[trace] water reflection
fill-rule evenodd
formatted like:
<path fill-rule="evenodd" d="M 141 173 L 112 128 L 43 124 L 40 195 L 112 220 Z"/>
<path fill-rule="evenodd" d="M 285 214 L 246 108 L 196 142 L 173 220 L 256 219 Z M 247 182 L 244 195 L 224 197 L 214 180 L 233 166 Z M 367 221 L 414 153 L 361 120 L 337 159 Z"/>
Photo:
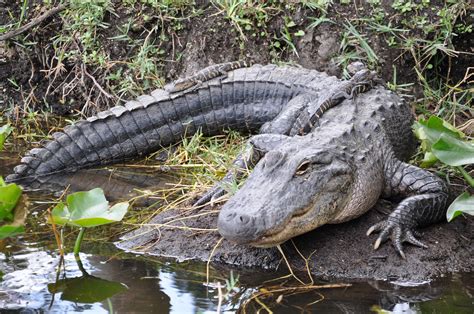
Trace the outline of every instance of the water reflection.
<path fill-rule="evenodd" d="M 84 169 L 73 173 L 65 174 L 57 174 L 43 179 L 47 183 L 39 186 L 23 184 L 27 191 L 48 192 L 52 193 L 59 197 L 67 187 L 68 192 L 86 191 L 99 187 L 103 189 L 107 199 L 111 201 L 138 199 L 138 203 L 143 206 L 147 206 L 154 202 L 153 198 L 145 197 L 139 198 L 152 190 L 159 190 L 169 188 L 172 183 L 178 181 L 179 177 L 169 172 L 163 171 L 151 171 L 143 169 L 133 170 L 126 167 L 114 167 L 103 169 Z"/>
<path fill-rule="evenodd" d="M 80 277 L 67 278 L 66 273 L 61 276 L 61 267 L 63 264 L 64 259 L 61 257 L 58 264 L 59 265 L 55 282 L 48 284 L 48 290 L 53 296 L 53 303 L 54 301 L 54 295 L 60 292 L 61 294 L 61 300 L 71 301 L 77 303 L 94 303 L 106 300 L 110 304 L 109 298 L 128 289 L 127 286 L 119 282 L 111 281 L 96 277 L 89 274 L 84 267 L 80 258 L 79 255 L 75 256 L 76 263 L 81 273 Z M 60 277 L 64 277 L 61 280 Z"/>

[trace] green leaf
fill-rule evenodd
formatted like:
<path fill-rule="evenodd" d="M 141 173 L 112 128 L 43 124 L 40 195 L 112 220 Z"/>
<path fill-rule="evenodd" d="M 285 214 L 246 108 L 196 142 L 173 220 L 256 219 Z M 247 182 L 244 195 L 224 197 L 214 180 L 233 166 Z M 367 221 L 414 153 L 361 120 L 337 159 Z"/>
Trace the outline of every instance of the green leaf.
<path fill-rule="evenodd" d="M 22 191 L 20 187 L 13 183 L 7 185 L 4 181 L 0 176 L 0 221 L 5 220 L 3 219 L 12 220 L 13 218 L 13 210 L 21 197 Z"/>
<path fill-rule="evenodd" d="M 465 136 L 462 132 L 458 130 L 452 125 L 436 116 L 432 116 L 427 120 L 422 119 L 414 124 L 414 129 L 415 133 L 419 139 L 423 141 L 427 141 L 429 146 L 431 146 L 440 138 L 443 133 L 459 139 Z"/>
<path fill-rule="evenodd" d="M 15 236 L 24 232 L 25 231 L 24 226 L 5 225 L 1 225 L 3 226 L 0 226 L 0 239 L 2 239 Z"/>
<path fill-rule="evenodd" d="M 53 293 L 62 292 L 61 299 L 73 302 L 86 303 L 93 303 L 102 301 L 113 296 L 118 293 L 128 290 L 128 288 L 122 283 L 110 281 L 87 275 L 87 276 L 63 279 L 59 280 L 55 283 L 48 284 L 48 292 Z"/>
<path fill-rule="evenodd" d="M 464 192 L 454 200 L 454 201 L 449 207 L 447 213 L 447 218 L 448 222 L 449 222 L 455 218 L 463 213 L 469 214 L 470 215 L 474 215 L 474 196 L 471 196 L 468 192 Z"/>
<path fill-rule="evenodd" d="M 78 192 L 68 195 L 66 204 L 60 203 L 53 209 L 52 213 L 53 221 L 58 224 L 61 225 L 67 224 L 80 227 L 93 227 L 116 222 L 122 220 L 128 209 L 129 205 L 127 202 L 119 203 L 109 208 L 109 204 L 105 197 L 102 189 L 97 188 L 86 192 Z"/>
<path fill-rule="evenodd" d="M 1 127 L 0 128 L 0 150 L 3 150 L 4 144 L 5 141 L 8 136 L 11 132 L 12 131 L 12 127 L 8 124 Z"/>
<path fill-rule="evenodd" d="M 53 209 L 51 213 L 52 219 L 55 224 L 61 225 L 65 225 L 70 221 L 70 217 L 71 215 L 67 206 L 62 202 L 59 202 Z"/>
<path fill-rule="evenodd" d="M 426 153 L 425 151 L 424 157 L 421 164 L 421 167 L 425 168 L 431 166 L 438 161 L 438 159 L 431 151 L 427 151 Z"/>
<path fill-rule="evenodd" d="M 433 144 L 431 148 L 432 152 L 439 160 L 448 165 L 454 166 L 458 166 L 470 164 L 474 164 L 474 144 L 466 141 L 462 141 L 446 134 L 442 134 L 436 143 Z"/>

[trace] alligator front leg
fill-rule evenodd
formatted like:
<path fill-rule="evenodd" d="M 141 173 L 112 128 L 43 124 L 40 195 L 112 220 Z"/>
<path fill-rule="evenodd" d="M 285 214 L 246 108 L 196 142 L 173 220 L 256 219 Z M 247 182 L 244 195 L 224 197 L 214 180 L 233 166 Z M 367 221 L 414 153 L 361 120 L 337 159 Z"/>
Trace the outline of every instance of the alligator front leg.
<path fill-rule="evenodd" d="M 395 196 L 407 197 L 401 201 L 393 212 L 388 216 L 387 220 L 378 223 L 369 228 L 367 235 L 369 235 L 373 232 L 380 232 L 379 236 L 374 245 L 374 249 L 378 249 L 381 244 L 390 238 L 396 249 L 402 258 L 406 258 L 402 248 L 402 243 L 407 242 L 420 247 L 426 248 L 427 246 L 414 237 L 416 227 L 430 224 L 436 222 L 441 221 L 445 215 L 449 197 L 448 189 L 445 183 L 438 177 L 427 171 L 392 158 L 390 162 L 385 166 L 385 185 L 384 196 L 388 197 Z"/>
<path fill-rule="evenodd" d="M 196 201 L 193 205 L 196 206 L 200 206 L 221 196 L 226 193 L 225 187 L 228 186 L 242 178 L 248 169 L 252 168 L 258 161 L 261 157 L 259 152 L 253 148 L 253 147 L 249 142 L 242 152 L 237 156 L 232 165 L 232 169 L 228 171 L 222 180 L 217 183 Z"/>

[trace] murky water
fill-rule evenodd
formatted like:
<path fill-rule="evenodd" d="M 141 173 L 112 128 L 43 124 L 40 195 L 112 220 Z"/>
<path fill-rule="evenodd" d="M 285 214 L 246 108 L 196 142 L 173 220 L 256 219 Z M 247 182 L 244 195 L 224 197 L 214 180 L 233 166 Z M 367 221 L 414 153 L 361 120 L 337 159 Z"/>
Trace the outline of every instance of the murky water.
<path fill-rule="evenodd" d="M 99 252 L 81 254 L 83 268 L 88 275 L 84 275 L 71 253 L 65 257 L 65 271 L 57 278 L 56 272 L 60 259 L 56 252 L 39 248 L 34 244 L 22 242 L 20 238 L 15 246 L 4 248 L 0 254 L 0 268 L 3 273 L 3 278 L 0 282 L 0 308 L 12 310 L 33 310 L 59 312 L 105 313 L 112 311 L 120 313 L 140 312 L 155 313 L 211 313 L 217 310 L 219 301 L 217 283 L 225 287 L 225 279 L 229 279 L 229 273 L 222 269 L 218 272 L 213 271 L 210 284 L 206 284 L 206 265 L 202 263 L 191 263 L 175 264 L 171 262 L 147 261 L 140 257 L 122 256 L 110 247 L 106 248 L 107 256 Z M 310 311 L 328 313 L 362 313 L 385 310 L 399 313 L 471 313 L 474 308 L 474 274 L 461 274 L 423 283 L 402 283 L 381 281 L 353 282 L 351 287 L 319 290 L 295 291 L 290 295 L 283 291 L 272 293 L 270 297 L 262 296 L 256 301 L 250 301 L 257 291 L 264 291 L 256 284 L 278 275 L 254 270 L 250 277 L 248 270 L 241 274 L 235 289 L 228 294 L 227 288 L 221 289 L 229 296 L 221 302 L 223 311 L 234 312 L 245 307 L 247 313 L 252 313 L 265 306 L 278 313 Z M 123 287 L 118 293 L 105 299 L 96 301 L 86 300 L 90 294 L 99 294 L 93 288 L 98 285 L 103 290 L 109 289 L 112 284 Z M 267 289 L 276 289 L 267 282 Z M 239 276 L 239 271 L 233 271 L 234 276 Z M 55 285 L 61 288 L 55 289 Z"/>
<path fill-rule="evenodd" d="M 35 211 L 31 213 L 29 223 L 32 233 L 5 241 L 0 241 L 0 309 L 23 313 L 42 312 L 128 313 L 132 312 L 159 313 L 212 313 L 217 311 L 251 313 L 267 309 L 277 313 L 302 312 L 341 313 L 359 313 L 391 311 L 395 313 L 474 313 L 474 273 L 458 274 L 428 282 L 413 283 L 381 281 L 352 282 L 348 281 L 320 282 L 314 284 L 320 286 L 333 285 L 333 288 L 319 289 L 306 287 L 290 288 L 298 285 L 287 280 L 273 281 L 286 273 L 268 272 L 258 269 L 232 270 L 232 276 L 239 279 L 235 284 L 225 283 L 231 279 L 231 269 L 217 265 L 212 266 L 208 283 L 206 264 L 194 262 L 178 263 L 162 259 L 150 260 L 143 256 L 134 256 L 119 251 L 107 240 L 85 241 L 79 261 L 67 253 L 62 264 L 51 230 L 44 226 L 42 211 L 49 205 L 41 203 L 51 200 L 51 196 L 38 197 L 29 194 Z M 166 173 L 156 174 L 109 170 L 83 172 L 56 180 L 57 185 L 71 185 L 71 190 L 85 190 L 99 186 L 103 187 L 109 199 L 128 198 L 147 190 L 151 186 L 155 188 L 172 181 L 174 177 Z M 11 167 L 5 158 L 0 164 L 0 173 L 8 173 Z M 75 238 L 70 229 L 66 230 L 65 238 Z M 352 284 L 347 287 L 340 284 Z"/>

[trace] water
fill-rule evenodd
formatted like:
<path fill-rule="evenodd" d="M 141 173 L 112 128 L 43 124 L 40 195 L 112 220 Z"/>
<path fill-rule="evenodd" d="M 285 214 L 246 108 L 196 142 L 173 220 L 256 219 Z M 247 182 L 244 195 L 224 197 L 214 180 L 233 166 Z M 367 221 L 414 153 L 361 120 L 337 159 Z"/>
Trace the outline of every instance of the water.
<path fill-rule="evenodd" d="M 211 284 L 206 284 L 206 264 L 192 262 L 177 264 L 167 261 L 148 261 L 142 258 L 124 255 L 109 246 L 104 246 L 80 255 L 84 270 L 94 279 L 87 284 L 77 287 L 68 287 L 72 292 L 65 290 L 52 293 L 54 286 L 58 279 L 56 273 L 60 259 L 56 251 L 39 247 L 33 243 L 28 243 L 19 238 L 15 245 L 2 248 L 0 255 L 0 268 L 4 274 L 0 286 L 0 309 L 63 312 L 106 313 L 111 310 L 120 313 L 140 312 L 155 313 L 211 313 L 216 311 L 218 306 L 218 293 L 216 288 L 218 281 L 222 286 L 230 274 L 224 269 L 212 272 Z M 474 308 L 474 274 L 459 274 L 430 282 L 405 284 L 382 281 L 353 282 L 351 287 L 308 291 L 304 293 L 294 292 L 293 296 L 282 292 L 273 294 L 270 298 L 260 298 L 261 302 L 276 312 L 286 313 L 303 309 L 328 313 L 349 313 L 387 310 L 396 313 L 471 313 Z M 230 297 L 222 302 L 224 311 L 234 312 L 246 304 L 246 312 L 253 313 L 262 306 L 255 302 L 246 303 L 258 289 L 257 283 L 277 275 L 254 270 L 252 275 L 242 271 L 236 289 L 230 293 Z M 90 303 L 69 301 L 74 292 L 90 293 L 92 284 L 101 279 L 100 284 L 113 282 L 117 285 L 124 287 L 122 291 L 107 299 Z M 65 272 L 61 274 L 59 280 L 79 278 L 84 276 L 71 253 L 65 256 Z M 267 284 L 267 289 L 275 289 L 274 284 Z M 276 303 L 279 295 L 283 295 L 279 303 Z M 240 271 L 234 271 L 234 275 L 238 276 Z"/>
<path fill-rule="evenodd" d="M 270 272 L 259 269 L 232 269 L 219 265 L 212 265 L 208 283 L 206 263 L 193 262 L 178 263 L 164 259 L 150 259 L 146 257 L 127 254 L 116 249 L 110 241 L 109 236 L 101 233 L 86 238 L 80 254 L 80 261 L 76 261 L 72 254 L 66 254 L 62 265 L 50 227 L 44 223 L 44 213 L 52 197 L 28 193 L 33 209 L 28 218 L 28 234 L 0 243 L 0 309 L 20 313 L 41 312 L 128 313 L 132 312 L 153 313 L 213 313 L 219 309 L 224 312 L 253 313 L 266 308 L 276 313 L 303 312 L 346 313 L 359 313 L 391 311 L 395 313 L 474 313 L 474 273 L 457 274 L 427 282 L 351 281 L 316 282 L 315 285 L 335 284 L 336 288 L 320 289 L 303 288 L 289 279 L 273 280 L 287 273 Z M 72 184 L 72 189 L 86 189 L 102 185 L 109 198 L 133 197 L 137 188 L 142 192 L 151 186 L 156 187 L 174 180 L 166 172 L 159 176 L 142 173 L 142 177 L 122 171 L 102 170 L 98 172 L 83 172 L 70 177 L 58 179 L 58 184 Z M 68 239 L 67 247 L 71 248 L 75 235 L 67 228 L 64 235 Z M 230 273 L 239 280 L 234 284 L 225 284 L 231 277 Z M 0 173 L 9 173 L 8 162 L 2 162 L 8 169 L 0 169 Z M 347 287 L 336 287 L 341 284 L 352 284 Z"/>

